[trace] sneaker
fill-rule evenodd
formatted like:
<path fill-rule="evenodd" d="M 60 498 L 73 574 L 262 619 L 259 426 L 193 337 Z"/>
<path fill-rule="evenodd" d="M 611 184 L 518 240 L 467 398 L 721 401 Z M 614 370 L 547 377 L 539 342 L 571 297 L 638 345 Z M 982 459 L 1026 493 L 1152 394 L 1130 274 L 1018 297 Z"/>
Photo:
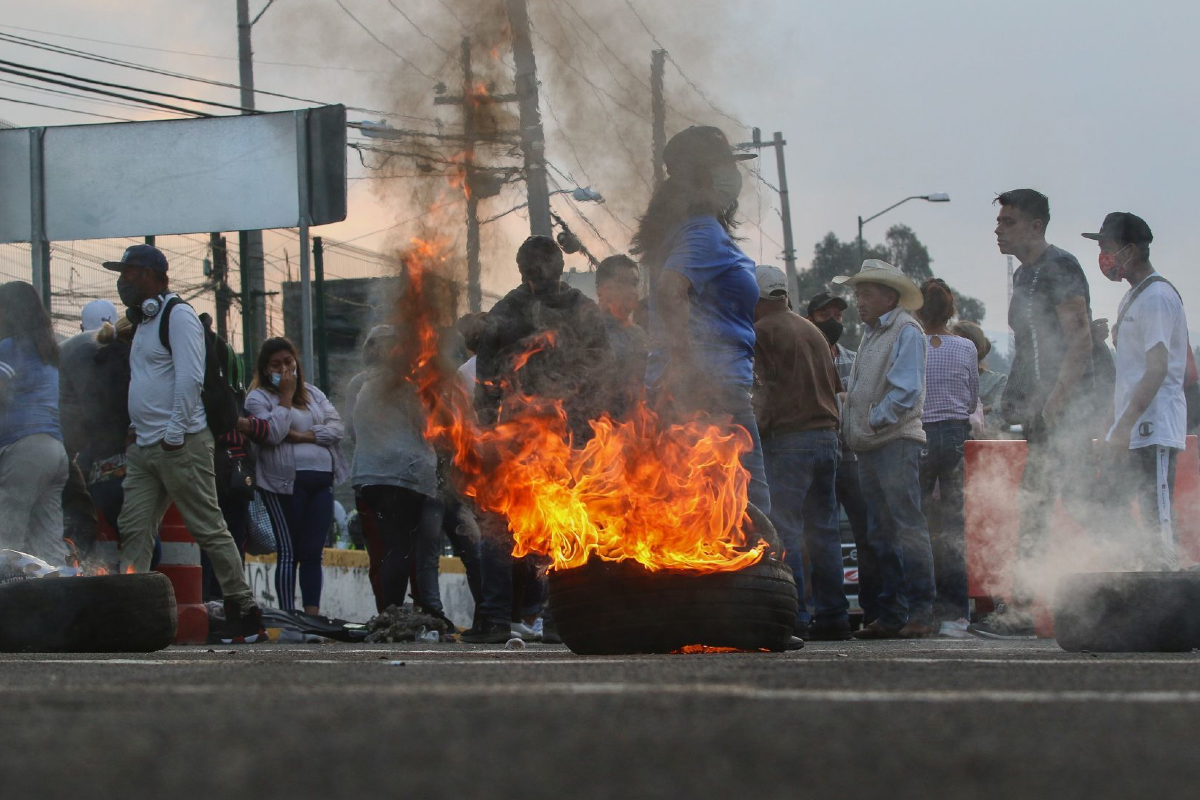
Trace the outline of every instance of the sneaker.
<path fill-rule="evenodd" d="M 853 635 L 848 620 L 844 618 L 825 620 L 818 620 L 811 624 L 808 637 L 801 637 L 813 641 L 846 641 L 852 639 Z"/>
<path fill-rule="evenodd" d="M 545 625 L 543 616 L 538 616 L 531 627 L 532 627 L 534 633 L 537 641 L 542 641 L 543 638 Z"/>
<path fill-rule="evenodd" d="M 900 628 L 888 628 L 876 620 L 853 633 L 854 638 L 860 640 L 881 640 L 898 638 Z"/>
<path fill-rule="evenodd" d="M 537 641 L 541 638 L 535 627 L 520 621 L 510 623 L 511 636 L 518 637 L 527 642 Z"/>
<path fill-rule="evenodd" d="M 980 621 L 969 626 L 968 631 L 973 634 L 984 638 L 1005 639 L 1025 639 L 1036 638 L 1036 633 L 1031 615 L 1023 609 L 1017 609 L 1004 603 L 997 603 L 996 610 Z"/>
<path fill-rule="evenodd" d="M 262 608 L 255 606 L 251 612 L 243 611 L 237 604 L 227 603 L 225 608 L 226 620 L 224 626 L 210 633 L 207 640 L 208 644 L 249 644 L 267 642 L 269 638 L 263 620 Z"/>
<path fill-rule="evenodd" d="M 809 622 L 797 622 L 794 626 L 793 633 L 793 637 L 806 641 L 812 639 L 812 624 Z"/>
<path fill-rule="evenodd" d="M 947 620 L 941 622 L 937 634 L 940 637 L 955 638 L 971 638 L 971 634 L 969 630 L 970 625 L 967 619 L 961 618 L 953 621 Z"/>
<path fill-rule="evenodd" d="M 497 620 L 479 619 L 473 627 L 462 633 L 460 640 L 467 643 L 490 644 L 503 644 L 513 637 L 513 633 L 510 623 Z"/>

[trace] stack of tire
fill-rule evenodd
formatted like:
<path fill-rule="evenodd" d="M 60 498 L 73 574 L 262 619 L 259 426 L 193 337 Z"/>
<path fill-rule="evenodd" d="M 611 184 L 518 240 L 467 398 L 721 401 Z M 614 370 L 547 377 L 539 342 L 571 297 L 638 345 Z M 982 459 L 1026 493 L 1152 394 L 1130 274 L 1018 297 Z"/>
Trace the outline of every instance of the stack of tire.
<path fill-rule="evenodd" d="M 153 652 L 169 646 L 175 640 L 177 621 L 175 596 L 170 580 L 160 572 L 142 574 L 110 575 L 87 577 L 48 577 L 11 582 L 0 586 L 0 652 Z"/>

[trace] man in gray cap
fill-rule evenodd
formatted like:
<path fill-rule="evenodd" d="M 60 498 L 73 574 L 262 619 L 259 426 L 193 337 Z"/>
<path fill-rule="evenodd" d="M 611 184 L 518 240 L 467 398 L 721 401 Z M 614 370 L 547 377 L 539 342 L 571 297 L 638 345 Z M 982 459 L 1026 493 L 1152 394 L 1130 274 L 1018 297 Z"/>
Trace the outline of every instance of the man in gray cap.
<path fill-rule="evenodd" d="M 843 640 L 851 638 L 844 585 L 835 486 L 839 457 L 837 393 L 842 389 L 825 337 L 813 323 L 788 309 L 787 277 L 775 266 L 759 265 L 755 268 L 760 297 L 755 309 L 754 408 L 760 434 L 771 501 L 770 517 L 778 532 L 802 602 L 795 630 L 800 639 Z M 804 605 L 804 567 L 802 554 L 806 543 L 812 568 L 814 619 Z"/>
<path fill-rule="evenodd" d="M 920 638 L 935 634 L 933 604 L 935 597 L 932 552 L 927 523 L 922 511 L 919 478 L 920 457 L 926 441 L 921 419 L 924 401 L 927 340 L 921 327 L 910 314 L 924 304 L 920 289 L 894 265 L 868 258 L 856 275 L 835 277 L 832 283 L 853 286 L 857 308 L 866 328 L 853 368 L 843 412 L 845 438 L 858 457 L 862 491 L 867 503 L 869 538 L 879 562 L 882 583 L 878 618 L 854 634 L 861 639 Z"/>
<path fill-rule="evenodd" d="M 1118 316 L 1112 332 L 1116 351 L 1115 403 L 1110 407 L 1102 467 L 1107 479 L 1105 496 L 1114 501 L 1123 517 L 1136 497 L 1140 517 L 1128 528 L 1141 534 L 1130 550 L 1133 557 L 1126 569 L 1172 570 L 1177 566 L 1176 545 L 1172 527 L 1172 491 L 1175 481 L 1176 457 L 1185 444 L 1187 409 L 1184 387 L 1189 365 L 1195 377 L 1183 302 L 1176 288 L 1151 265 L 1149 255 L 1153 234 L 1144 220 L 1128 212 L 1108 213 L 1098 233 L 1081 234 L 1099 243 L 1099 269 L 1110 281 L 1127 281 L 1131 288 L 1120 302 Z"/>

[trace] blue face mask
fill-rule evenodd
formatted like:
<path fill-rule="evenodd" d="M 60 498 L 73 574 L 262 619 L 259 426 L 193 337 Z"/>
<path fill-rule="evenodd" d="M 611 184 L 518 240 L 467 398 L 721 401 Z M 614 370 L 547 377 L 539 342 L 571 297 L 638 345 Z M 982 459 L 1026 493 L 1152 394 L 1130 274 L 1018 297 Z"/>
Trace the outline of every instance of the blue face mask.
<path fill-rule="evenodd" d="M 281 378 L 281 373 L 271 373 L 270 377 L 272 385 L 276 387 L 280 386 Z"/>

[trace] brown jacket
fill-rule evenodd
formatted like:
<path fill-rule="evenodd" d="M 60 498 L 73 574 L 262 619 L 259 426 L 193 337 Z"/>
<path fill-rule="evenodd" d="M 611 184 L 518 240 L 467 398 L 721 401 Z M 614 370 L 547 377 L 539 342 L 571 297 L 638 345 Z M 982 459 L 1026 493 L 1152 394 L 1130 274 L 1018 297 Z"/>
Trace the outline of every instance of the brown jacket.
<path fill-rule="evenodd" d="M 837 430 L 839 421 L 837 397 L 841 384 L 827 341 L 818 328 L 806 319 L 789 310 L 766 315 L 756 323 L 754 408 L 760 433 L 764 435 L 804 431 Z"/>

